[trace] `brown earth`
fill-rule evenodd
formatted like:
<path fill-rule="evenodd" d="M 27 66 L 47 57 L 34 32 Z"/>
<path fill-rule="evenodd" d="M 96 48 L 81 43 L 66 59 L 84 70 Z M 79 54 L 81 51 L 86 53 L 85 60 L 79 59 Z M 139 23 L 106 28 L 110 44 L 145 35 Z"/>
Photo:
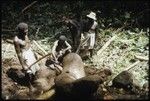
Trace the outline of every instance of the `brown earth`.
<path fill-rule="evenodd" d="M 17 74 L 16 73 L 20 72 L 21 68 L 21 67 L 18 60 L 16 59 L 6 59 L 2 61 L 2 98 L 5 99 L 30 99 L 30 95 L 28 85 L 26 83 L 26 79 L 21 80 L 19 79 Z M 121 88 L 117 88 L 112 86 L 107 86 L 103 84 L 100 84 L 98 90 L 93 94 L 93 98 L 91 98 L 95 100 L 104 99 L 138 99 L 148 99 L 148 92 L 140 94 L 136 94 L 135 92 Z M 87 76 L 90 75 L 98 74 L 100 76 L 105 76 L 105 75 L 104 71 L 105 72 L 112 74 L 109 72 L 105 71 L 105 69 L 98 69 L 90 67 L 85 67 L 85 72 Z"/>

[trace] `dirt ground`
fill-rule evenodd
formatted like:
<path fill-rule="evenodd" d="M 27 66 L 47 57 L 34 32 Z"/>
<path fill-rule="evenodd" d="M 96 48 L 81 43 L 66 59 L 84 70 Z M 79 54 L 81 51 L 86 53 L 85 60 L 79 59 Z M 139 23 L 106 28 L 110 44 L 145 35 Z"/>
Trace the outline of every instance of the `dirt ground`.
<path fill-rule="evenodd" d="M 2 41 L 2 98 L 5 99 L 30 99 L 30 94 L 29 89 L 26 83 L 26 79 L 24 78 L 23 80 L 18 78 L 17 79 L 17 74 L 18 70 L 21 70 L 21 66 L 15 52 L 14 46 L 10 44 L 8 44 Z M 92 62 L 93 66 L 90 65 L 85 67 L 85 71 L 87 75 L 91 75 L 98 74 L 102 75 L 103 74 L 101 70 L 102 67 L 106 67 L 112 70 L 112 76 L 115 76 L 126 68 L 130 63 L 131 65 L 130 61 L 125 61 L 128 57 L 132 58 L 127 60 L 129 60 L 134 59 L 133 54 L 135 52 L 131 51 L 129 46 L 129 50 L 125 49 L 124 50 L 117 48 L 111 47 L 105 50 L 101 56 L 98 56 L 96 55 L 91 59 L 92 60 L 86 63 L 90 64 L 88 63 L 92 61 Z M 129 89 L 118 88 L 116 87 L 110 86 L 100 85 L 96 93 L 95 91 L 95 99 L 148 99 L 148 92 L 135 93 L 136 91 L 134 92 Z M 142 61 L 141 63 L 136 66 L 135 67 L 135 71 L 133 68 L 132 72 L 135 72 L 136 75 L 134 77 L 136 78 L 137 76 L 142 86 L 145 82 L 149 80 L 145 79 L 146 76 L 146 79 L 148 74 L 146 71 L 148 71 L 149 67 L 148 65 L 148 61 Z M 144 53 L 146 55 L 148 54 L 148 50 L 145 50 Z M 36 50 L 36 48 L 34 47 L 32 48 Z M 50 49 L 49 47 L 46 49 Z"/>
<path fill-rule="evenodd" d="M 6 59 L 2 61 L 2 67 L 3 65 L 2 74 L 2 98 L 5 99 L 30 99 L 30 95 L 28 86 L 27 86 L 25 78 L 24 80 L 19 80 L 21 79 L 17 78 L 16 71 L 21 70 L 21 68 L 18 60 L 16 59 Z M 109 86 L 100 85 L 96 93 L 95 94 L 95 98 L 98 99 L 147 99 L 148 97 L 148 95 L 143 95 L 145 96 L 138 95 L 133 92 L 129 90 L 126 90 L 122 88 L 118 88 Z M 86 74 L 88 75 L 92 75 L 97 74 L 102 75 L 103 73 L 103 71 L 99 69 L 88 67 L 86 65 L 85 70 Z"/>

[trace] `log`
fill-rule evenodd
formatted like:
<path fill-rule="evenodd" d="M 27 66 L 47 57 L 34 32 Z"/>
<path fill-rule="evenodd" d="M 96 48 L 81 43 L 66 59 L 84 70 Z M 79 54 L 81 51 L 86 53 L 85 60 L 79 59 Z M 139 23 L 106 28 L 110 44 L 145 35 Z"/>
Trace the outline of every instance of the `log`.
<path fill-rule="evenodd" d="M 55 89 L 52 89 L 40 95 L 35 99 L 39 100 L 45 100 L 52 97 L 55 93 Z"/>
<path fill-rule="evenodd" d="M 33 43 L 42 51 L 45 55 L 48 54 L 35 40 L 33 40 Z"/>
<path fill-rule="evenodd" d="M 116 40 L 114 39 L 118 36 L 116 35 L 114 36 L 110 39 L 110 40 L 106 42 L 104 46 L 97 52 L 97 55 L 100 55 L 110 44 L 113 40 Z M 128 25 L 127 24 L 126 21 L 123 27 L 122 25 L 122 27 L 118 29 L 114 32 L 112 33 L 116 33 L 115 34 L 119 32 Z"/>
<path fill-rule="evenodd" d="M 141 56 L 135 55 L 135 59 L 136 58 L 140 60 L 143 60 L 148 61 L 149 60 L 148 56 Z"/>
<path fill-rule="evenodd" d="M 100 55 L 111 43 L 113 41 L 116 39 L 117 35 L 113 36 L 110 40 L 106 42 L 104 46 L 97 52 L 97 55 Z"/>

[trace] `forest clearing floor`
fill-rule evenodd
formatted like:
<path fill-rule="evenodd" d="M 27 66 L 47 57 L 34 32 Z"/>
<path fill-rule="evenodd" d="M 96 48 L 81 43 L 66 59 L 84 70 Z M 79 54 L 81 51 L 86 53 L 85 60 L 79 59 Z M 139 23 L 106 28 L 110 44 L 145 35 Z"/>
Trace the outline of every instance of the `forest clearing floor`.
<path fill-rule="evenodd" d="M 115 34 L 116 35 L 118 35 L 115 40 L 110 43 L 110 44 L 101 54 L 97 55 L 97 53 L 108 40 L 112 37 L 113 37 L 115 33 L 111 33 L 114 29 L 108 28 L 110 29 L 103 30 L 101 29 L 99 35 L 98 33 L 97 41 L 95 47 L 95 52 L 93 57 L 87 60 L 84 60 L 86 72 L 90 72 L 90 73 L 94 71 L 94 73 L 100 69 L 105 68 L 109 68 L 112 72 L 112 74 L 110 78 L 110 82 L 108 82 L 108 85 L 111 85 L 113 79 L 119 74 L 123 71 L 127 69 L 127 68 L 138 60 L 141 61 L 136 65 L 129 71 L 133 74 L 134 78 L 141 88 L 149 80 L 148 76 L 149 66 L 148 61 L 149 60 L 149 45 L 148 47 L 149 41 L 149 39 L 147 35 L 148 32 L 140 30 L 135 31 L 125 30 L 121 31 L 119 34 Z M 1 42 L 2 46 L 2 97 L 5 99 L 14 99 L 16 95 L 17 97 L 18 95 L 23 99 L 29 99 L 29 90 L 27 86 L 19 84 L 13 80 L 11 76 L 9 74 L 8 76 L 8 71 L 12 68 L 18 70 L 16 69 L 21 69 L 21 66 L 18 59 L 13 45 L 6 42 L 2 40 Z M 119 99 L 117 98 L 126 99 L 133 99 L 138 98 L 136 94 L 132 96 L 133 92 L 125 90 L 120 88 L 110 87 L 106 87 L 107 89 L 105 93 L 107 99 L 113 95 L 109 96 L 109 94 L 114 94 L 112 99 Z M 42 39 L 44 40 L 40 40 L 36 41 L 40 46 L 48 52 L 52 51 L 51 50 L 52 42 L 50 43 L 49 44 L 48 39 Z M 139 60 L 140 59 L 136 58 L 136 56 L 148 57 L 148 60 Z M 32 47 L 34 51 L 39 51 L 34 44 L 32 44 Z M 143 99 L 146 99 L 145 95 L 144 95 Z M 87 69 L 90 68 L 89 70 Z M 147 97 L 148 99 L 148 94 Z"/>

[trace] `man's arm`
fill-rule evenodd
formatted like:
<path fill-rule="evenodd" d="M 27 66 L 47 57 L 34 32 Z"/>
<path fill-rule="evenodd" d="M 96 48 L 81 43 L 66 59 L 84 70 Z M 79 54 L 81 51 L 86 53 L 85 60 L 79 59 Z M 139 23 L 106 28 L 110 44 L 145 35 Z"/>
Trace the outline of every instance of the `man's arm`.
<path fill-rule="evenodd" d="M 15 41 L 21 45 L 25 46 L 26 42 L 20 39 L 17 39 L 17 41 Z"/>
<path fill-rule="evenodd" d="M 58 47 L 58 41 L 55 41 L 53 46 L 52 49 L 52 56 L 54 57 L 55 61 L 57 61 L 56 54 L 55 56 L 56 50 L 57 45 Z"/>
<path fill-rule="evenodd" d="M 21 65 L 22 65 L 22 68 L 25 69 L 27 68 L 22 57 L 22 53 L 19 45 L 20 45 L 17 39 L 17 37 L 15 37 L 14 42 L 14 46 L 19 60 Z"/>
<path fill-rule="evenodd" d="M 64 50 L 65 53 L 66 51 L 71 49 L 72 48 L 70 44 L 66 41 L 65 40 L 65 44 L 67 45 L 67 48 L 65 49 Z"/>

